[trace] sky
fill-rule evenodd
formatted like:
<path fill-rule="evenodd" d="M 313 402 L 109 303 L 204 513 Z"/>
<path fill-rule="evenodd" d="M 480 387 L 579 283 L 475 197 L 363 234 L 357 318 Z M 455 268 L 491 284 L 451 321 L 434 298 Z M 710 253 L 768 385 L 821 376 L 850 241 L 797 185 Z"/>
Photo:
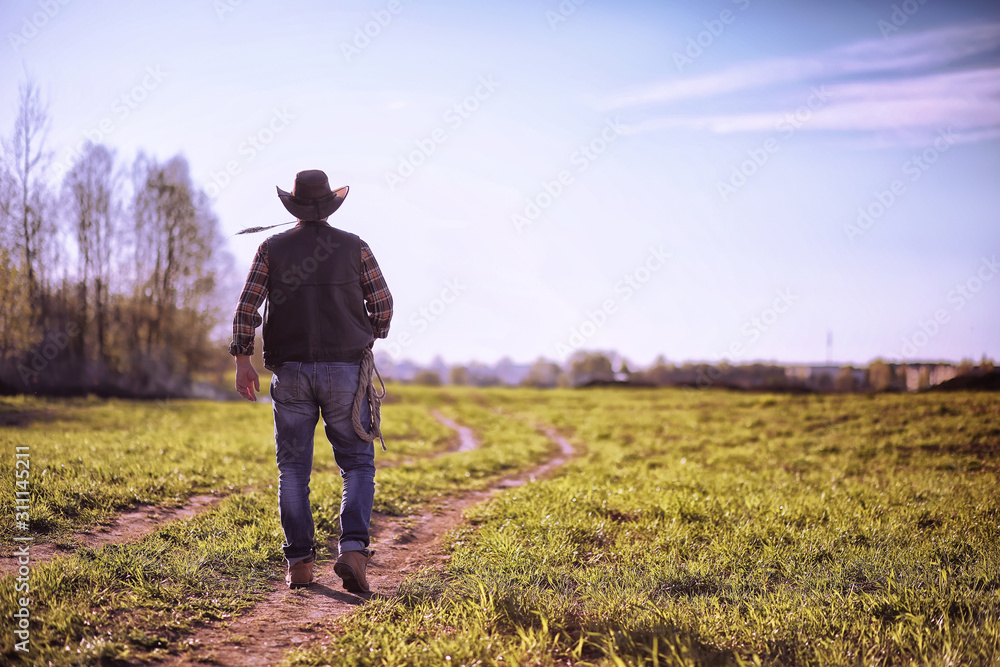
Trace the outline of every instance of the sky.
<path fill-rule="evenodd" d="M 350 195 L 329 223 L 359 235 L 371 246 L 394 296 L 395 314 L 389 338 L 375 346 L 396 360 L 470 362 L 565 360 L 576 350 L 615 350 L 639 367 L 662 355 L 671 361 L 865 364 L 878 357 L 900 361 L 1000 358 L 1000 4 L 988 1 L 714 0 L 707 1 L 515 0 L 485 3 L 423 0 L 321 1 L 183 0 L 167 3 L 61 0 L 6 0 L 0 8 L 0 134 L 12 132 L 19 82 L 34 78 L 49 103 L 53 179 L 66 169 L 83 140 L 103 141 L 129 162 L 140 149 L 164 161 L 181 152 L 212 201 L 237 268 L 228 279 L 237 291 L 264 234 L 232 236 L 242 228 L 288 221 L 274 188 L 291 189 L 296 171 L 323 168 L 334 187 L 350 185 Z"/>

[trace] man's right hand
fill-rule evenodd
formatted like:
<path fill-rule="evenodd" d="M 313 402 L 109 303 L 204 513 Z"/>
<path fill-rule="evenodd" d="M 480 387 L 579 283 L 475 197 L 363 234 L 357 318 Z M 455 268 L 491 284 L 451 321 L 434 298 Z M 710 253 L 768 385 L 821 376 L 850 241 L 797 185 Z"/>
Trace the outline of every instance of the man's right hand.
<path fill-rule="evenodd" d="M 238 393 L 249 401 L 257 401 L 254 391 L 260 392 L 259 376 L 252 364 L 251 358 L 247 355 L 236 355 L 236 366 L 235 387 Z"/>

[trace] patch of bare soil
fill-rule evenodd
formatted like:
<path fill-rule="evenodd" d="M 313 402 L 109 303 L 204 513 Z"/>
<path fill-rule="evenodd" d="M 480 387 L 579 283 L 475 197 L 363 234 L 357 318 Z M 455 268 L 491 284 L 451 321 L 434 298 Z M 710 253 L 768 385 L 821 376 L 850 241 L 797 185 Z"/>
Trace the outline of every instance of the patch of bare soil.
<path fill-rule="evenodd" d="M 223 497 L 200 495 L 191 497 L 185 506 L 174 509 L 148 505 L 118 516 L 109 523 L 59 539 L 57 543 L 41 542 L 31 543 L 31 558 L 33 563 L 41 563 L 84 547 L 98 548 L 106 544 L 114 544 L 139 540 L 171 521 L 189 518 L 218 504 Z M 470 451 L 479 445 L 470 427 L 461 426 L 434 410 L 433 415 L 444 424 L 457 432 L 459 439 L 458 452 Z M 24 425 L 36 419 L 51 416 L 49 412 L 37 411 L 22 411 L 18 412 L 0 412 L 0 425 Z M 7 545 L 0 549 L 0 576 L 17 572 L 19 565 L 17 558 L 12 558 L 13 546 Z"/>
<path fill-rule="evenodd" d="M 144 505 L 130 512 L 116 516 L 110 523 L 96 526 L 60 539 L 57 543 L 39 542 L 30 544 L 31 562 L 37 564 L 71 552 L 83 547 L 98 548 L 107 544 L 114 544 L 139 540 L 169 522 L 189 518 L 216 505 L 222 500 L 223 496 L 198 495 L 190 497 L 185 505 L 179 508 L 165 508 L 153 505 Z M 0 576 L 15 573 L 18 568 L 18 559 L 10 556 L 11 551 L 8 544 L 4 557 L 0 562 Z"/>
<path fill-rule="evenodd" d="M 330 624 L 365 602 L 364 598 L 343 591 L 340 578 L 333 572 L 334 558 L 318 561 L 313 585 L 305 589 L 289 590 L 283 580 L 273 582 L 272 592 L 250 612 L 228 622 L 201 626 L 186 641 L 187 652 L 163 659 L 161 665 L 226 665 L 253 667 L 277 664 L 288 650 L 304 646 L 326 635 L 319 628 L 329 629 Z M 465 509 L 486 500 L 498 492 L 550 474 L 574 454 L 573 445 L 550 429 L 543 430 L 560 448 L 560 455 L 538 467 L 502 481 L 488 489 L 444 500 L 438 509 L 418 517 L 391 517 L 375 514 L 372 519 L 372 546 L 376 552 L 369 564 L 368 579 L 374 596 L 391 597 L 396 595 L 404 578 L 412 572 L 429 567 L 443 568 L 447 557 L 440 539 L 463 522 Z M 336 553 L 338 547 L 334 543 L 328 546 L 329 553 Z"/>
<path fill-rule="evenodd" d="M 462 452 L 470 451 L 477 448 L 478 443 L 472 431 L 469 427 L 463 426 L 446 417 L 436 410 L 431 413 L 437 420 L 458 433 L 459 437 L 459 446 L 457 451 Z"/>

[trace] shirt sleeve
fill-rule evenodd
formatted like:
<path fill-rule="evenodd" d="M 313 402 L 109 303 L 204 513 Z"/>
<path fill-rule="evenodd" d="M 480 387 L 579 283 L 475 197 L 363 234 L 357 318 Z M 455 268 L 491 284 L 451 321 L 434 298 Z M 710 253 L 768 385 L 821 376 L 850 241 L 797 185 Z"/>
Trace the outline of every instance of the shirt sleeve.
<path fill-rule="evenodd" d="M 387 338 L 390 323 L 393 313 L 393 304 L 392 297 L 376 260 L 368 245 L 362 240 L 361 245 L 361 285 L 370 321 L 376 338 Z"/>
<path fill-rule="evenodd" d="M 268 264 L 267 241 L 265 240 L 259 247 L 252 264 L 236 308 L 233 325 L 233 339 L 229 349 L 230 355 L 252 355 L 254 351 L 255 330 L 260 326 L 263 320 L 258 311 L 267 296 L 268 288 Z"/>

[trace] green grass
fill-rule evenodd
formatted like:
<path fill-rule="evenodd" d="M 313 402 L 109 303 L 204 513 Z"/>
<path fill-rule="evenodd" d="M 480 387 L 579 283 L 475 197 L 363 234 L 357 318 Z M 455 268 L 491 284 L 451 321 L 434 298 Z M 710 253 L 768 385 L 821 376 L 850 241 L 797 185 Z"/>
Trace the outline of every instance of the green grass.
<path fill-rule="evenodd" d="M 286 656 L 291 665 L 560 665 L 564 664 L 635 665 L 991 665 L 1000 662 L 1000 396 L 980 394 L 845 396 L 780 396 L 672 390 L 474 390 L 395 387 L 383 414 L 394 467 L 378 471 L 378 509 L 403 516 L 433 505 L 440 495 L 484 487 L 507 473 L 532 467 L 554 451 L 532 425 L 550 424 L 575 442 L 580 455 L 551 477 L 507 491 L 468 512 L 468 524 L 447 537 L 452 557 L 445 573 L 425 571 L 406 580 L 397 598 L 372 602 L 329 628 L 321 641 Z M 85 484 L 87 474 L 68 468 L 91 465 L 127 503 L 127 483 L 112 476 L 130 432 L 145 445 L 148 459 L 157 441 L 182 450 L 134 463 L 138 470 L 171 479 L 170 491 L 141 497 L 168 501 L 208 489 L 242 488 L 257 479 L 255 491 L 230 495 L 213 512 L 168 526 L 140 542 L 78 553 L 32 571 L 32 651 L 28 664 L 92 664 L 180 649 L 193 622 L 241 613 L 282 573 L 269 412 L 258 406 L 197 403 L 160 405 L 92 401 L 45 404 L 59 412 L 56 420 L 0 431 L 11 443 L 30 440 L 33 466 L 46 466 L 53 484 Z M 312 497 L 321 541 L 334 536 L 340 486 L 331 455 L 318 456 Z M 485 445 L 478 451 L 434 457 L 455 439 L 429 415 L 432 407 L 475 430 Z M 205 449 L 224 441 L 241 450 L 242 478 Z M 13 613 L 12 579 L 0 580 L 0 614 Z M 88 439 L 92 458 L 60 446 L 73 440 Z M 11 636 L 2 637 L 0 651 L 12 659 Z M 173 467 L 185 475 L 183 484 L 171 478 Z"/>
<path fill-rule="evenodd" d="M 289 664 L 543 664 L 754 664 L 997 664 L 1000 641 L 1000 504 L 997 493 L 1000 402 L 995 396 L 965 395 L 787 397 L 674 391 L 565 391 L 544 393 L 500 391 L 487 394 L 490 402 L 508 412 L 559 426 L 586 452 L 557 478 L 512 490 L 468 514 L 472 525 L 452 537 L 453 555 L 445 577 L 411 578 L 401 599 L 369 605 L 348 621 L 345 632 L 290 656 Z"/>
<path fill-rule="evenodd" d="M 26 664 L 86 665 L 117 660 L 139 659 L 183 648 L 184 638 L 196 622 L 224 618 L 241 612 L 260 599 L 272 581 L 283 577 L 282 537 L 278 521 L 270 417 L 259 406 L 192 402 L 165 406 L 117 402 L 71 402 L 47 423 L 4 429 L 4 438 L 31 446 L 32 488 L 44 499 L 41 504 L 32 497 L 32 512 L 54 495 L 46 486 L 85 485 L 86 476 L 74 467 L 88 464 L 93 471 L 107 471 L 108 497 L 127 494 L 122 467 L 156 471 L 177 463 L 183 456 L 171 451 L 166 464 L 148 457 L 127 464 L 116 450 L 131 443 L 130 433 L 147 446 L 177 447 L 212 465 L 187 465 L 184 470 L 205 469 L 203 476 L 185 475 L 165 498 L 172 499 L 203 489 L 201 480 L 227 477 L 237 485 L 256 483 L 259 488 L 227 496 L 217 508 L 188 520 L 171 523 L 139 542 L 83 550 L 47 564 L 35 565 L 31 572 L 31 651 Z M 396 402 L 384 405 L 385 432 L 395 459 L 410 461 L 377 472 L 378 507 L 399 515 L 413 514 L 442 496 L 479 488 L 506 472 L 525 468 L 546 457 L 551 444 L 524 424 L 501 419 L 481 406 L 448 406 L 446 397 L 398 390 Z M 311 495 L 319 545 L 335 539 L 341 487 L 339 474 L 328 451 L 316 461 Z M 478 450 L 429 458 L 451 447 L 455 435 L 429 415 L 430 406 L 439 402 L 441 411 L 472 426 L 484 443 Z M 236 466 L 221 463 L 209 450 L 222 441 L 235 442 L 233 423 L 257 419 L 255 434 L 248 423 L 245 455 Z M 8 618 L 17 609 L 14 578 L 0 579 L 0 614 Z M 64 440 L 72 437 L 95 444 L 89 463 L 67 456 Z M 11 633 L 0 634 L 0 655 L 25 662 L 25 656 L 14 651 Z M 39 482 L 40 464 L 49 473 Z M 130 425 L 143 422 L 140 431 Z"/>
<path fill-rule="evenodd" d="M 248 487 L 266 487 L 276 480 L 272 415 L 270 404 L 175 401 L 139 402 L 87 400 L 55 401 L 18 398 L 0 400 L 0 414 L 28 413 L 26 425 L 0 427 L 0 442 L 6 452 L 19 445 L 30 447 L 31 525 L 33 534 L 54 539 L 108 519 L 123 510 L 146 503 L 175 508 L 195 494 L 225 495 Z M 384 432 L 390 451 L 376 453 L 377 464 L 391 464 L 439 453 L 451 446 L 455 434 L 432 416 L 426 406 L 412 403 L 386 404 Z M 323 472 L 337 470 L 321 425 L 317 427 L 316 471 Z M 13 504 L 3 503 L 0 512 L 0 539 L 7 556 L 14 525 Z M 0 497 L 13 498 L 13 454 L 0 460 Z"/>

